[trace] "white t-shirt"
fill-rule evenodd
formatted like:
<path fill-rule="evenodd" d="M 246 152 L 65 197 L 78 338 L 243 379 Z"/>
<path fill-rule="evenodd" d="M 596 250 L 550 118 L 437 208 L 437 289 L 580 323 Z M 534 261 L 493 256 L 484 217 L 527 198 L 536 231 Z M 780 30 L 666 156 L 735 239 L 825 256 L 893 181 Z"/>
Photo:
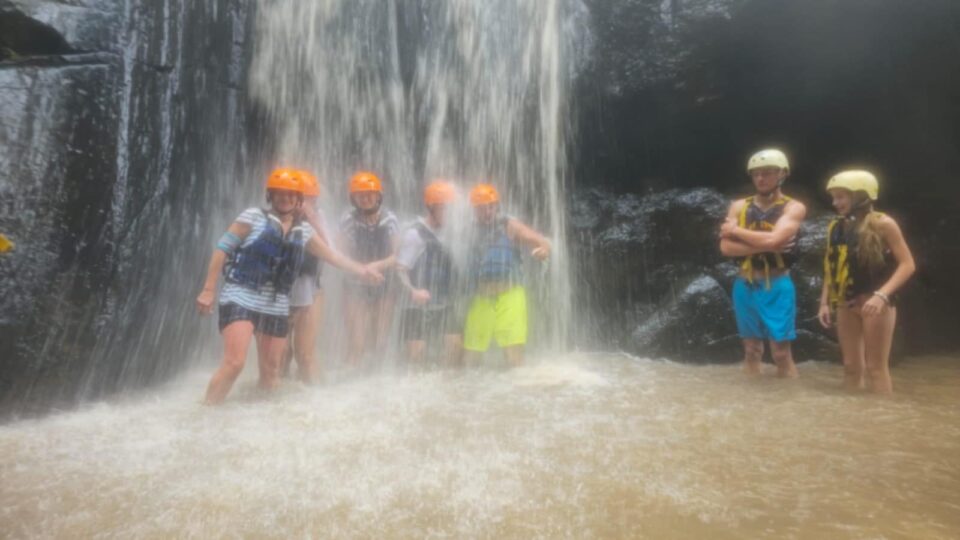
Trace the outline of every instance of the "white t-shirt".
<path fill-rule="evenodd" d="M 426 249 L 426 243 L 420 234 L 416 226 L 411 224 L 404 231 L 401 237 L 397 255 L 397 263 L 401 266 L 409 270 L 413 268 L 420 257 Z M 427 221 L 421 217 L 417 221 L 422 224 L 435 235 L 439 237 L 439 231 L 431 227 Z"/>
<path fill-rule="evenodd" d="M 256 312 L 270 315 L 289 316 L 289 299 L 287 294 L 276 293 L 271 283 L 267 284 L 258 290 L 253 290 L 238 284 L 225 282 L 220 292 L 219 304 L 233 303 Z M 245 248 L 254 243 L 268 225 L 268 219 L 280 226 L 281 220 L 271 213 L 266 215 L 259 207 L 247 208 L 234 222 L 250 225 L 251 229 L 249 234 L 243 240 L 240 248 Z M 298 230 L 302 231 L 301 238 L 304 246 L 315 233 L 314 229 L 306 222 L 298 222 L 293 225 L 287 234 L 291 234 Z"/>

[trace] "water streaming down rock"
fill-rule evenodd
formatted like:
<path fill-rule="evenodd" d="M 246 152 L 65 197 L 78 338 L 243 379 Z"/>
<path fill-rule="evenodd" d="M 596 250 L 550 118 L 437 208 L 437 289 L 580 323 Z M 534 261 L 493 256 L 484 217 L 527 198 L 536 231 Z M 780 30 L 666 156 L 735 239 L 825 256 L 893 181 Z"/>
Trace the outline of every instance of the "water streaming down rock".
<path fill-rule="evenodd" d="M 347 200 L 346 179 L 359 168 L 374 170 L 386 180 L 385 204 L 408 216 L 421 211 L 420 192 L 425 182 L 438 177 L 454 179 L 465 194 L 472 182 L 491 181 L 501 190 L 506 209 L 552 238 L 555 251 L 545 268 L 532 267 L 527 279 L 536 301 L 531 319 L 542 343 L 559 350 L 564 344 L 571 313 L 564 202 L 569 89 L 577 63 L 571 59 L 581 26 L 570 22 L 584 13 L 580 3 L 568 0 L 532 1 L 527 2 L 462 0 L 444 2 L 331 0 L 309 3 L 281 0 L 260 5 L 251 72 L 251 94 L 265 109 L 276 143 L 275 161 L 308 167 L 318 172 L 328 193 L 327 210 L 343 209 Z M 469 214 L 462 203 L 453 224 L 455 256 L 462 261 L 468 247 L 461 234 Z M 251 193 L 260 188 L 251 182 Z"/>
<path fill-rule="evenodd" d="M 199 275 L 208 258 L 213 230 L 221 225 L 213 208 L 240 205 L 231 185 L 246 168 L 247 140 L 244 82 L 248 62 L 247 27 L 250 5 L 242 0 L 199 2 L 159 0 L 36 2 L 0 1 L 0 230 L 15 239 L 18 248 L 0 259 L 0 406 L 3 414 L 67 405 L 124 388 L 141 387 L 169 377 L 194 357 L 199 335 L 192 302 Z"/>

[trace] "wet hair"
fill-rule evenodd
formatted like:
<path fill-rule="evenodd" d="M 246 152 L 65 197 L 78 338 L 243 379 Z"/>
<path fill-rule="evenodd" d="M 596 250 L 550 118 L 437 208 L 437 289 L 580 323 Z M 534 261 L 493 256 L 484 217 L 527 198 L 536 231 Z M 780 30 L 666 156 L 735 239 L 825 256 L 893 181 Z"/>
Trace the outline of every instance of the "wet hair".
<path fill-rule="evenodd" d="M 871 202 L 863 192 L 856 192 L 854 196 L 856 206 L 866 206 L 867 211 L 857 228 L 857 239 L 856 258 L 872 273 L 876 273 L 882 270 L 885 262 L 885 253 L 887 249 L 885 242 L 880 232 L 880 224 L 883 214 L 873 210 Z"/>

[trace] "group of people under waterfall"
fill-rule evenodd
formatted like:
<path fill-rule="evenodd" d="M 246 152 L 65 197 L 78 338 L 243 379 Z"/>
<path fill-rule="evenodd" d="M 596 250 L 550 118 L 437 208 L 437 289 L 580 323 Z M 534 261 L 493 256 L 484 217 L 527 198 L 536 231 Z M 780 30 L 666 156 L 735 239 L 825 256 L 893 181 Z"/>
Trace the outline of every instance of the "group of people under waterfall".
<path fill-rule="evenodd" d="M 521 269 L 524 254 L 542 262 L 551 255 L 551 243 L 541 232 L 501 212 L 499 191 L 490 183 L 475 184 L 469 194 L 473 218 L 466 268 L 458 268 L 441 231 L 447 221 L 447 209 L 459 195 L 455 185 L 448 180 L 432 180 L 423 191 L 425 214 L 405 228 L 384 204 L 384 188 L 378 175 L 360 170 L 349 179 L 350 209 L 342 217 L 334 243 L 326 234 L 317 209 L 320 186 L 315 175 L 302 169 L 276 168 L 265 183 L 268 208 L 250 207 L 238 216 L 216 244 L 197 305 L 202 314 L 212 313 L 221 274 L 218 308 L 224 355 L 208 386 L 205 403 L 222 403 L 244 366 L 248 345 L 256 339 L 260 389 L 273 390 L 293 357 L 303 382 L 317 382 L 320 372 L 313 348 L 323 309 L 319 279 L 325 262 L 347 273 L 342 282 L 347 365 L 357 367 L 367 352 L 384 352 L 396 310 L 400 311 L 400 332 L 409 364 L 421 365 L 428 343 L 442 343 L 440 356 L 448 365 L 477 364 L 494 340 L 512 366 L 522 365 L 527 337 L 527 302 Z M 836 326 L 844 368 L 844 386 L 850 389 L 868 388 L 878 393 L 892 393 L 889 359 L 895 323 L 897 294 L 916 269 L 912 255 L 895 220 L 873 208 L 880 194 L 877 178 L 866 170 L 847 170 L 830 177 L 825 188 L 838 215 L 829 225 L 824 253 L 824 272 L 818 319 L 825 328 Z M 796 294 L 790 271 L 798 256 L 798 238 L 807 206 L 782 192 L 791 169 L 784 152 L 767 148 L 749 157 L 746 169 L 755 194 L 733 202 L 719 232 L 721 254 L 734 260 L 740 269 L 732 290 L 736 326 L 744 348 L 744 371 L 759 375 L 767 342 L 779 377 L 797 377 L 791 346 L 796 337 Z"/>
<path fill-rule="evenodd" d="M 257 345 L 260 389 L 275 389 L 284 370 L 295 359 L 300 378 L 309 384 L 321 377 L 313 346 L 323 310 L 320 277 L 325 262 L 347 273 L 342 282 L 343 312 L 347 337 L 346 365 L 356 369 L 369 351 L 380 355 L 385 350 L 396 310 L 401 311 L 400 330 L 409 364 L 422 365 L 428 343 L 441 342 L 443 363 L 477 365 L 494 340 L 511 365 L 522 365 L 527 337 L 527 300 L 522 278 L 523 253 L 541 262 L 551 255 L 551 241 L 525 223 L 501 212 L 499 192 L 491 183 L 474 184 L 468 196 L 474 211 L 467 268 L 459 268 L 441 232 L 447 221 L 447 210 L 459 195 L 455 185 L 448 180 L 432 180 L 423 191 L 425 214 L 403 229 L 396 215 L 385 207 L 383 183 L 375 173 L 361 170 L 350 178 L 348 188 L 351 207 L 341 218 L 334 244 L 325 232 L 317 207 L 320 187 L 315 175 L 302 169 L 276 168 L 266 181 L 267 208 L 250 207 L 238 216 L 217 243 L 197 305 L 202 314 L 212 313 L 219 279 L 223 275 L 218 304 L 219 326 L 223 341 L 223 359 L 208 385 L 205 402 L 211 404 L 223 402 L 244 366 L 247 349 L 254 338 Z"/>

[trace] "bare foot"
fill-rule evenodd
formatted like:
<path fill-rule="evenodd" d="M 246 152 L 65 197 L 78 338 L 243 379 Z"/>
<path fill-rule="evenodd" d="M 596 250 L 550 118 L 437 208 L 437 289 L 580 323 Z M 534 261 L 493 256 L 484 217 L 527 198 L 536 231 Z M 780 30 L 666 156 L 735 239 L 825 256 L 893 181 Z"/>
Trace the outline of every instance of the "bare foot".
<path fill-rule="evenodd" d="M 749 375 L 758 375 L 762 374 L 762 363 L 744 362 L 742 368 L 743 372 Z"/>

